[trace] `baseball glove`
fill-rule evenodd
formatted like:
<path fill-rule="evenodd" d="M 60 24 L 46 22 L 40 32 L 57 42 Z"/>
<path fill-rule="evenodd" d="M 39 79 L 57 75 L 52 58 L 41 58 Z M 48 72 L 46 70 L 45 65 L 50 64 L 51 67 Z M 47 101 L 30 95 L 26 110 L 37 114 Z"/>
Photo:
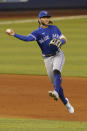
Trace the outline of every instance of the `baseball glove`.
<path fill-rule="evenodd" d="M 53 45 L 57 46 L 57 48 L 60 48 L 62 44 L 61 40 L 59 39 L 53 38 L 50 42 L 49 44 L 50 46 Z"/>

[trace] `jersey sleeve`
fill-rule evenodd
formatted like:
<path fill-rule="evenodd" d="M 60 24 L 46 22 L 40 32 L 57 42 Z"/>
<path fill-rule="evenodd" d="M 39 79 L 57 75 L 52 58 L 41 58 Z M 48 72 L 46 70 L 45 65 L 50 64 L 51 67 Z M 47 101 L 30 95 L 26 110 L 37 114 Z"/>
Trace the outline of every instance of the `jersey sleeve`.
<path fill-rule="evenodd" d="M 37 39 L 37 35 L 36 31 L 33 31 L 32 33 L 27 36 L 22 35 L 18 34 L 15 33 L 14 36 L 15 37 L 21 40 L 26 41 L 35 41 Z"/>
<path fill-rule="evenodd" d="M 34 41 L 35 39 L 36 38 L 32 37 L 32 35 L 25 36 L 23 35 L 17 34 L 15 33 L 14 37 L 15 37 L 21 40 L 26 41 Z"/>

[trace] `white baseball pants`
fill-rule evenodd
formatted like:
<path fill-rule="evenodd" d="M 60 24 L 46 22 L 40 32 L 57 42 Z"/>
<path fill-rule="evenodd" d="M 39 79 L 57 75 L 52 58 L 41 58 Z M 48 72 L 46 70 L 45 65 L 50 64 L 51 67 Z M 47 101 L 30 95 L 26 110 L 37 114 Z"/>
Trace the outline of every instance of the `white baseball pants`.
<path fill-rule="evenodd" d="M 55 69 L 60 71 L 60 73 L 64 64 L 65 58 L 64 57 L 64 53 L 60 50 L 61 51 L 57 52 L 58 53 L 54 56 L 44 58 L 44 61 L 47 72 L 49 78 L 53 85 L 54 85 L 54 76 L 53 72 Z"/>

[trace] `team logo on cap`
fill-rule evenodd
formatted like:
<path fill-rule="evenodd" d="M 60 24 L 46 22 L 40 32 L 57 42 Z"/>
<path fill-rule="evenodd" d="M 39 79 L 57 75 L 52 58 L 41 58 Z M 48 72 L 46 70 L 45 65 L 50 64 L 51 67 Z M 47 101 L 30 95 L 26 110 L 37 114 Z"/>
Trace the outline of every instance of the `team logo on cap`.
<path fill-rule="evenodd" d="M 46 11 L 43 12 L 46 14 L 48 14 L 48 12 Z"/>

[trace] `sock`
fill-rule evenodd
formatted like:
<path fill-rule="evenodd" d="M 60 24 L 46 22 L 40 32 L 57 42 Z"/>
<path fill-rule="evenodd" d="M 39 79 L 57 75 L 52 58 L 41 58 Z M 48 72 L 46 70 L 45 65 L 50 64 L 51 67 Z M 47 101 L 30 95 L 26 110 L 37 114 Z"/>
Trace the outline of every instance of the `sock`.
<path fill-rule="evenodd" d="M 67 100 L 65 98 L 62 87 L 61 87 L 59 91 L 59 96 L 64 105 L 66 105 L 67 104 Z"/>
<path fill-rule="evenodd" d="M 61 76 L 61 75 L 60 71 L 56 70 L 54 70 L 54 90 L 58 92 L 60 98 L 64 105 L 68 102 L 67 101 L 65 98 L 62 87 L 61 86 L 62 81 Z"/>
<path fill-rule="evenodd" d="M 56 92 L 57 90 L 58 94 L 60 89 L 61 83 L 61 74 L 55 73 L 54 74 L 54 88 Z"/>

